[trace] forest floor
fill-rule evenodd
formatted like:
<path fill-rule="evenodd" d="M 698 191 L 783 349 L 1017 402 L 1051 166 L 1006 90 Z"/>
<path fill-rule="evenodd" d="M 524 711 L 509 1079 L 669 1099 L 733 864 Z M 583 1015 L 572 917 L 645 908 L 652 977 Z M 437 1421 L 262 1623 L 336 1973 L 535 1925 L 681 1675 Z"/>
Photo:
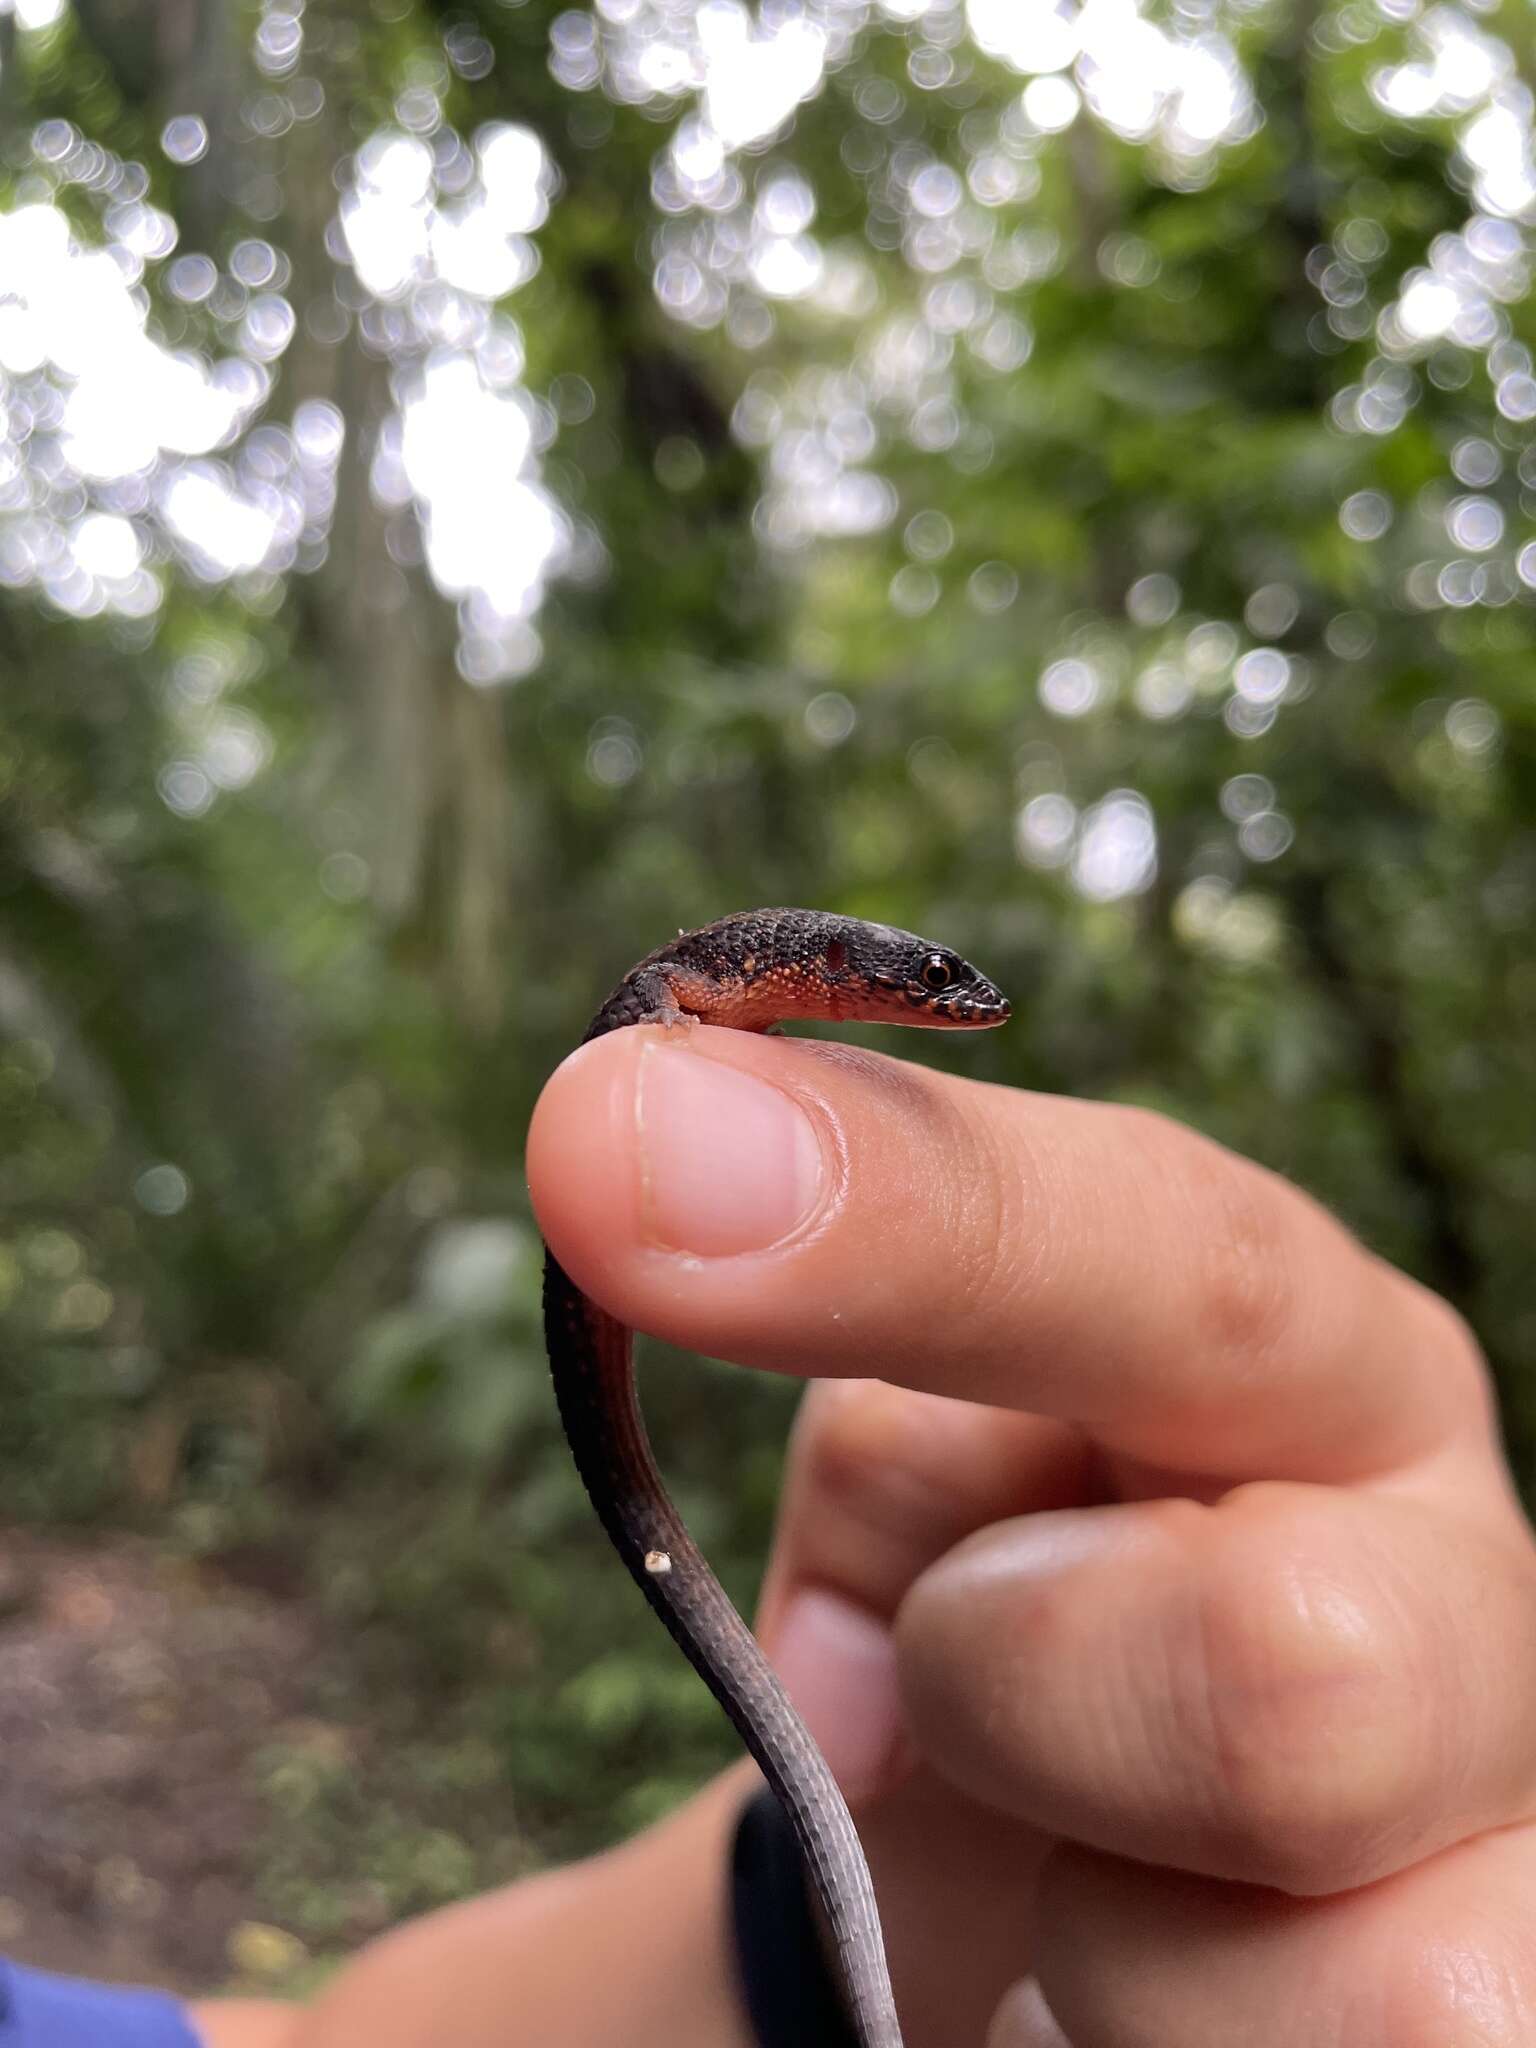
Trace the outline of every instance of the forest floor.
<path fill-rule="evenodd" d="M 370 1937 L 401 1920 L 599 1846 L 666 1810 L 735 1752 L 729 1731 L 592 1534 L 590 1570 L 575 1538 L 524 1529 L 527 1487 L 492 1498 L 467 1488 L 417 1486 L 395 1472 L 254 1490 L 227 1510 L 192 1501 L 143 1515 L 138 1526 L 0 1526 L 0 1952 L 44 1968 L 195 1992 L 303 1993 Z"/>
<path fill-rule="evenodd" d="M 128 1534 L 93 1540 L 10 1530 L 0 1541 L 0 1945 L 22 1960 L 60 1970 L 199 1989 L 290 1974 L 303 1958 L 300 1944 L 267 1922 L 254 1848 L 272 1827 L 258 1760 L 270 1747 L 345 1749 L 352 1732 L 315 1717 L 317 1682 L 326 1656 L 322 1621 L 299 1599 L 249 1587 Z"/>
<path fill-rule="evenodd" d="M 43 1968 L 193 1991 L 303 1992 L 370 1936 L 406 1917 L 523 1873 L 543 1859 L 526 1832 L 504 1741 L 498 1741 L 486 1666 L 494 1662 L 495 1628 L 466 1601 L 459 1619 L 480 1654 L 458 1683 L 436 1663 L 419 1627 L 348 1627 L 321 1603 L 307 1558 L 337 1530 L 378 1557 L 386 1539 L 359 1500 L 340 1498 L 319 1512 L 294 1511 L 285 1540 L 227 1545 L 209 1557 L 135 1532 L 0 1531 L 0 1951 Z"/>

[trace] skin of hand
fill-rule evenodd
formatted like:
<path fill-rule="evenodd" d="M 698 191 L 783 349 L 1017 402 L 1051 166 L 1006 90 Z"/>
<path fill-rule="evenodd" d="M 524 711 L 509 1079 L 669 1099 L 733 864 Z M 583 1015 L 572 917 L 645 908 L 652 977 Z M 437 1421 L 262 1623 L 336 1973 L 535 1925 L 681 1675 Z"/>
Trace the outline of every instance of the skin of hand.
<path fill-rule="evenodd" d="M 819 1379 L 799 1420 L 759 1628 L 856 1809 L 875 1873 L 910 2048 L 1488 2048 L 1536 2039 L 1536 1555 L 1505 1469 L 1483 1363 L 1460 1320 L 1280 1179 L 1149 1113 L 990 1088 L 845 1047 L 696 1027 L 621 1031 L 574 1054 L 549 1082 L 531 1129 L 527 1165 L 541 1228 L 574 1280 L 622 1321 L 701 1352 Z"/>

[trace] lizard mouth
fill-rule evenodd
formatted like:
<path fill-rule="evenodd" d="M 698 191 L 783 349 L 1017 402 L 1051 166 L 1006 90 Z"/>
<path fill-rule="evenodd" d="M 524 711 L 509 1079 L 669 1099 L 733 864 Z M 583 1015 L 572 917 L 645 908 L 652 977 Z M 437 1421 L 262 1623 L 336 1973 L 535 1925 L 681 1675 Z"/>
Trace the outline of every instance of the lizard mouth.
<path fill-rule="evenodd" d="M 930 999 L 930 1013 L 953 1027 L 985 1028 L 1004 1024 L 1011 1015 L 1011 1004 L 996 990 L 985 992 L 969 991 Z"/>
<path fill-rule="evenodd" d="M 914 983 L 889 987 L 884 990 L 888 1006 L 882 1021 L 946 1028 L 991 1028 L 1007 1022 L 1011 1015 L 1011 1003 L 992 984 L 976 983 L 938 993 Z"/>

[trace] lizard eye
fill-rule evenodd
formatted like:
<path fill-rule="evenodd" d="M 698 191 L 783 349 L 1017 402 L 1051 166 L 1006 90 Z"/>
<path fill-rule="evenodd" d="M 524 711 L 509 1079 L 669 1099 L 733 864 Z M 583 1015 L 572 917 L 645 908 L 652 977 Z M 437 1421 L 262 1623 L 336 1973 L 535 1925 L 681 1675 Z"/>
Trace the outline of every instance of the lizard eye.
<path fill-rule="evenodd" d="M 920 980 L 929 991 L 938 992 L 950 987 L 955 977 L 951 966 L 941 954 L 931 954 L 924 962 L 920 970 Z"/>

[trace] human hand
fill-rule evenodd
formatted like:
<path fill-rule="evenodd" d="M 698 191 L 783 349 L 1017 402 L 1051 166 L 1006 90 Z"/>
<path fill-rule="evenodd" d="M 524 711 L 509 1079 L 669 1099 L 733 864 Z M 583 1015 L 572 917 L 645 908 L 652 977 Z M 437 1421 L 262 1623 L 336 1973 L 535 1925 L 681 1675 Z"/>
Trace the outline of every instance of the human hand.
<path fill-rule="evenodd" d="M 982 1087 L 848 1049 L 702 1029 L 618 1032 L 575 1055 L 549 1083 L 530 1134 L 529 1172 L 545 1235 L 575 1281 L 623 1321 L 701 1351 L 823 1378 L 802 1414 L 759 1626 L 854 1805 L 872 1857 L 909 2048 L 1190 2048 L 1439 2047 L 1536 2038 L 1536 1828 L 1536 1555 L 1502 1463 L 1477 1350 L 1446 1306 L 1368 1254 L 1295 1189 L 1174 1125 L 1138 1112 Z"/>

